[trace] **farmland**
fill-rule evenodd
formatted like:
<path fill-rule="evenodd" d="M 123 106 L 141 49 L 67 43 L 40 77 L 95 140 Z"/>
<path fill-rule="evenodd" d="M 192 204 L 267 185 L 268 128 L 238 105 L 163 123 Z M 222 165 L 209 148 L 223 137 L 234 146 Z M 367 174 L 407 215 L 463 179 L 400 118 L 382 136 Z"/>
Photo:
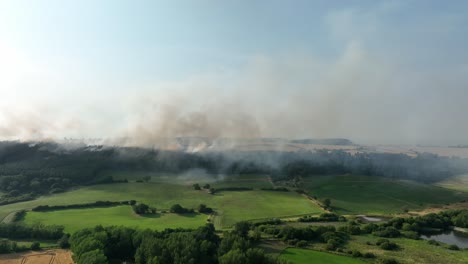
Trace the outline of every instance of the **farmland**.
<path fill-rule="evenodd" d="M 297 222 L 297 217 L 305 215 L 318 215 L 326 211 L 319 206 L 325 197 L 331 199 L 331 211 L 338 214 L 346 215 L 351 222 L 357 214 L 397 216 L 406 210 L 420 210 L 433 206 L 441 207 L 447 203 L 455 203 L 467 198 L 468 194 L 439 183 L 434 185 L 405 180 L 394 180 L 386 178 L 354 175 L 314 176 L 303 177 L 295 188 L 285 182 L 274 182 L 266 175 L 250 175 L 222 176 L 183 174 L 161 174 L 139 171 L 110 171 L 102 173 L 103 178 L 111 174 L 114 179 L 126 182 L 91 185 L 52 195 L 45 195 L 33 200 L 0 206 L 0 217 L 13 222 L 13 211 L 28 210 L 18 221 L 29 226 L 40 224 L 45 225 L 62 225 L 66 233 L 74 234 L 81 230 L 99 225 L 106 226 L 119 226 L 137 229 L 148 229 L 160 231 L 169 228 L 181 228 L 196 229 L 212 222 L 218 231 L 229 231 L 237 223 L 244 220 L 257 222 L 274 218 L 280 218 L 286 221 L 274 228 L 312 228 L 332 226 L 345 229 L 349 222 Z M 431 259 L 444 260 L 448 263 L 463 263 L 468 260 L 467 250 L 453 251 L 447 249 L 447 245 L 436 246 L 430 245 L 425 240 L 416 240 L 400 237 L 390 239 L 400 246 L 400 250 L 394 251 L 383 250 L 375 245 L 378 237 L 369 234 L 353 235 L 348 241 L 341 245 L 340 252 L 328 252 L 327 243 L 316 239 L 304 248 L 296 248 L 292 242 L 278 240 L 277 237 L 262 232 L 261 236 L 272 240 L 272 244 L 281 244 L 289 248 L 268 253 L 295 264 L 310 263 L 311 259 L 319 263 L 373 263 L 373 260 L 361 257 L 355 258 L 350 252 L 373 253 L 376 260 L 387 259 L 395 259 L 402 263 L 432 263 Z M 99 201 L 130 201 L 131 199 L 158 209 L 156 214 L 137 215 L 128 204 L 105 207 L 97 207 L 40 211 L 30 211 L 35 207 L 41 205 L 70 205 L 92 203 Z M 214 214 L 203 214 L 198 212 L 183 214 L 170 213 L 170 207 L 175 204 L 179 204 L 186 208 L 196 208 L 202 203 L 214 209 Z M 26 261 L 42 261 L 53 260 L 51 255 L 30 255 Z M 40 244 L 47 249 L 57 247 L 54 241 L 45 241 Z M 316 201 L 294 190 L 304 189 L 310 197 L 316 196 Z M 32 242 L 17 240 L 19 245 L 29 246 Z M 463 177 L 456 177 L 447 181 L 463 181 Z M 427 256 L 427 251 L 436 252 L 435 256 Z M 193 187 L 196 182 L 201 186 L 200 191 Z M 210 193 L 209 188 L 214 188 L 214 194 Z M 274 191 L 275 188 L 288 188 L 279 190 Z M 25 258 L 18 255 L 20 260 Z M 209 187 L 203 188 L 206 183 Z"/>
<path fill-rule="evenodd" d="M 303 180 L 303 188 L 311 195 L 319 198 L 330 198 L 332 201 L 333 210 L 342 214 L 390 214 L 403 213 L 405 209 L 422 209 L 434 205 L 439 205 L 449 203 L 459 202 L 468 198 L 467 194 L 461 193 L 438 186 L 410 181 L 404 180 L 393 180 L 385 178 L 365 176 L 339 175 L 341 176 L 314 176 L 308 177 Z"/>
<path fill-rule="evenodd" d="M 65 226 L 65 232 L 72 233 L 80 229 L 93 227 L 99 225 L 119 225 L 137 228 L 147 228 L 161 230 L 168 228 L 196 228 L 205 224 L 208 216 L 201 214 L 194 214 L 180 215 L 169 213 L 143 216 L 136 215 L 129 206 L 116 206 L 118 207 L 104 208 L 80 209 L 74 209 L 57 211 L 43 212 L 29 212 L 23 221 L 27 224 L 33 224 L 36 222 L 46 223 L 50 225 L 55 224 Z"/>
<path fill-rule="evenodd" d="M 339 264 L 362 264 L 367 263 L 360 260 L 354 259 L 350 257 L 337 255 L 323 252 L 305 249 L 291 248 L 287 248 L 281 253 L 280 258 L 287 260 L 294 264 L 301 264 L 310 263 L 311 259 L 316 263 Z"/>
<path fill-rule="evenodd" d="M 145 183 L 129 182 L 131 183 L 108 184 L 96 185 L 58 194 L 42 197 L 36 200 L 7 205 L 0 207 L 0 217 L 6 217 L 10 212 L 26 209 L 30 209 L 39 205 L 60 205 L 88 203 L 98 201 L 113 201 L 134 200 L 154 206 L 159 210 L 167 210 L 176 203 L 188 208 L 195 208 L 200 204 L 204 204 L 215 209 L 216 213 L 213 221 L 218 228 L 226 228 L 239 221 L 255 219 L 292 216 L 306 214 L 318 214 L 322 212 L 321 208 L 311 201 L 294 192 L 265 191 L 256 189 L 243 191 L 224 191 L 218 192 L 213 195 L 204 190 L 194 190 L 191 184 L 172 184 L 165 182 L 151 182 Z M 135 219 L 128 215 L 130 209 L 117 208 L 81 209 L 42 213 L 28 213 L 26 218 L 27 222 L 36 221 L 42 221 L 46 223 L 63 224 L 66 228 L 71 223 L 84 216 L 91 218 L 98 217 L 106 220 L 106 214 L 113 218 L 120 212 L 122 216 L 120 224 L 133 226 L 141 222 L 142 227 L 154 226 L 157 230 L 166 220 L 177 224 L 181 222 L 181 227 L 190 227 L 197 226 L 205 222 L 207 216 L 196 216 L 193 223 L 186 216 L 172 215 L 170 220 L 165 215 L 159 219 Z M 244 180 L 244 185 L 251 182 L 256 186 L 264 186 L 264 180 L 260 180 L 260 184 L 252 180 Z M 238 186 L 234 180 L 220 185 L 224 187 Z M 113 221 L 103 221 L 102 224 L 110 223 L 117 224 Z M 80 226 L 70 226 L 70 230 L 74 230 Z M 213 187 L 218 188 L 217 183 L 211 183 Z M 71 219 L 66 220 L 69 214 Z M 266 182 L 267 186 L 272 184 Z"/>

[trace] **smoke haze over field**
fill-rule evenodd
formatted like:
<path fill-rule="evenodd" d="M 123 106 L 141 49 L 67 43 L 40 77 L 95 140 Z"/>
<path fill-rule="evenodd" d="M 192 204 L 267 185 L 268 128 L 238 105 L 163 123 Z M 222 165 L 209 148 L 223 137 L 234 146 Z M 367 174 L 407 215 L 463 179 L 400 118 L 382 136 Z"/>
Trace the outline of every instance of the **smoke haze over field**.
<path fill-rule="evenodd" d="M 468 144 L 468 103 L 468 56 L 465 49 L 468 6 L 462 1 L 450 8 L 438 8 L 437 2 L 421 7 L 421 3 L 409 1 L 357 4 L 346 6 L 312 6 L 308 1 L 300 2 L 297 7 L 284 9 L 279 3 L 268 5 L 259 1 L 251 7 L 246 3 L 232 6 L 208 1 L 202 4 L 203 8 L 193 8 L 193 2 L 184 7 L 157 7 L 149 2 L 145 3 L 145 12 L 134 6 L 117 7 L 110 13 L 101 14 L 111 3 L 103 1 L 90 16 L 89 21 L 95 27 L 83 26 L 75 16 L 61 17 L 58 13 L 87 7 L 55 3 L 49 12 L 37 6 L 31 8 L 30 18 L 18 17 L 21 22 L 17 29 L 10 23 L 24 7 L 19 4 L 3 4 L 10 15 L 0 13 L 0 57 L 7 59 L 0 60 L 0 139 L 60 139 L 65 137 L 123 139 L 122 144 L 144 146 L 165 143 L 165 139 L 183 136 L 219 138 L 246 138 L 269 137 L 298 138 L 348 138 L 360 143 Z M 51 38 L 32 47 L 25 44 L 35 29 Z M 78 35 L 50 30 L 50 23 L 57 21 Z M 174 12 L 168 17 L 158 18 L 158 12 Z M 55 53 L 51 52 L 54 38 L 59 44 Z M 233 15 L 225 16 L 218 8 L 229 10 Z M 100 16 L 110 21 L 100 26 Z M 69 39 L 80 38 L 77 45 Z M 133 12 L 143 12 L 137 19 Z M 247 21 L 241 21 L 242 13 Z M 191 35 L 192 30 L 200 35 Z M 33 24 L 37 18 L 41 23 Z"/>

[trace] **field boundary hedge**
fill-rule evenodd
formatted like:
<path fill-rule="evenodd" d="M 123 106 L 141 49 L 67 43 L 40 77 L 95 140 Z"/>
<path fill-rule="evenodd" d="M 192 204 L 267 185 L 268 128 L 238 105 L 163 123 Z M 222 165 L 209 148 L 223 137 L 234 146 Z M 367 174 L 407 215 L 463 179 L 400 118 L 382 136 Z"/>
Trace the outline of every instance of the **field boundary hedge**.
<path fill-rule="evenodd" d="M 30 210 L 36 212 L 54 211 L 58 210 L 77 209 L 89 208 L 104 207 L 112 207 L 122 205 L 130 205 L 133 203 L 130 201 L 122 201 L 118 202 L 106 201 L 97 201 L 93 203 L 80 204 L 62 205 L 53 206 L 45 205 L 40 205 L 35 207 Z"/>

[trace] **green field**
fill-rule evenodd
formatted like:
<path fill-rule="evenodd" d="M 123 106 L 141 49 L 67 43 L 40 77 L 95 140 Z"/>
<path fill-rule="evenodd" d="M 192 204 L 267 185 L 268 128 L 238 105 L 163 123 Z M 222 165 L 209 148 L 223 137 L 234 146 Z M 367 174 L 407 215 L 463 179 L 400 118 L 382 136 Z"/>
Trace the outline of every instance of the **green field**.
<path fill-rule="evenodd" d="M 438 186 L 418 183 L 410 181 L 396 180 L 376 177 L 344 175 L 342 176 L 318 176 L 308 177 L 304 179 L 302 188 L 308 191 L 310 195 L 319 197 L 319 199 L 328 198 L 332 199 L 332 206 L 335 211 L 342 214 L 383 214 L 402 213 L 405 208 L 410 209 L 422 209 L 427 206 L 458 202 L 468 198 L 468 194 L 461 193 Z"/>
<path fill-rule="evenodd" d="M 280 257 L 293 263 L 294 264 L 306 264 L 310 263 L 325 264 L 362 264 L 367 263 L 360 260 L 345 256 L 336 255 L 334 254 L 317 251 L 304 249 L 294 248 L 288 248 L 281 253 Z"/>
<path fill-rule="evenodd" d="M 193 190 L 191 185 L 170 184 L 166 183 L 148 182 L 150 183 L 125 183 L 96 185 L 54 195 L 41 197 L 36 200 L 0 206 L 0 218 L 2 219 L 12 212 L 23 209 L 30 209 L 38 205 L 61 205 L 87 203 L 98 201 L 113 201 L 136 200 L 150 205 L 160 210 L 167 210 L 174 204 L 178 203 L 187 208 L 196 208 L 199 204 L 203 203 L 210 207 L 214 208 L 217 213 L 214 221 L 217 228 L 226 228 L 239 221 L 264 218 L 283 217 L 305 214 L 320 214 L 323 210 L 309 200 L 294 192 L 281 192 L 254 190 L 250 191 L 224 191 L 212 195 L 204 190 Z M 98 211 L 104 209 L 96 209 L 96 217 L 100 217 Z M 58 211 L 59 216 L 64 211 Z"/>
<path fill-rule="evenodd" d="M 416 263 L 427 264 L 438 263 L 457 264 L 468 263 L 468 251 L 466 250 L 453 251 L 448 249 L 441 245 L 439 246 L 431 245 L 425 240 L 415 240 L 403 238 L 390 238 L 391 241 L 396 243 L 400 246 L 400 250 L 392 251 L 381 250 L 374 242 L 381 238 L 370 235 L 365 236 L 353 236 L 346 247 L 352 250 L 358 250 L 364 253 L 367 252 L 371 252 L 380 257 L 387 258 L 393 258 L 404 264 Z M 368 245 L 367 242 L 369 242 L 374 245 Z"/>
<path fill-rule="evenodd" d="M 463 174 L 465 175 L 461 175 L 449 178 L 436 184 L 438 186 L 458 191 L 468 192 L 468 174 Z"/>
<path fill-rule="evenodd" d="M 207 215 L 201 214 L 195 214 L 179 215 L 170 213 L 142 216 L 134 214 L 130 206 L 115 206 L 117 207 L 103 208 L 81 209 L 74 209 L 45 212 L 27 212 L 24 222 L 28 224 L 32 224 L 36 222 L 40 222 L 49 225 L 61 225 L 65 226 L 65 232 L 73 233 L 77 230 L 98 225 L 112 225 L 153 229 L 160 230 L 167 228 L 175 228 L 179 227 L 186 228 L 196 228 L 206 223 Z"/>

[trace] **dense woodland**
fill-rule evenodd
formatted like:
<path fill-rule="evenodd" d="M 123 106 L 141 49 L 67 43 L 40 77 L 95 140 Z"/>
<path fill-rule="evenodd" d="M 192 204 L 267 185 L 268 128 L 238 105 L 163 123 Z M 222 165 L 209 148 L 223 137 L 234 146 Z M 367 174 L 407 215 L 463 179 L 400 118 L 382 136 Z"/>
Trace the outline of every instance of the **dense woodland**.
<path fill-rule="evenodd" d="M 260 152 L 217 152 L 191 153 L 135 148 L 107 147 L 100 146 L 72 148 L 54 143 L 36 143 L 0 142 L 0 192 L 5 193 L 0 200 L 0 204 L 16 202 L 31 199 L 40 194 L 57 193 L 78 185 L 95 184 L 113 182 L 112 177 L 101 177 L 100 172 L 111 169 L 128 170 L 145 170 L 166 173 L 182 173 L 195 169 L 201 169 L 212 175 L 231 175 L 249 173 L 259 173 L 271 175 L 273 179 L 292 179 L 307 176 L 346 173 L 416 180 L 423 182 L 434 182 L 461 173 L 468 172 L 468 163 L 466 159 L 443 157 L 431 154 L 422 154 L 412 157 L 402 154 L 364 153 L 351 154 L 338 150 L 283 152 L 266 151 Z"/>
<path fill-rule="evenodd" d="M 141 264 L 145 263 L 152 264 L 208 264 L 212 263 L 229 264 L 267 264 L 284 263 L 280 260 L 277 260 L 268 256 L 261 250 L 254 247 L 256 241 L 238 228 L 231 232 L 225 233 L 221 239 L 215 232 L 213 225 L 209 224 L 196 230 L 170 229 L 160 232 L 148 230 L 138 230 L 122 227 L 104 227 L 98 226 L 93 229 L 84 229 L 72 235 L 70 239 L 71 248 L 74 253 L 74 257 L 78 264 L 97 264 L 106 263 L 110 260 L 126 260 Z"/>

